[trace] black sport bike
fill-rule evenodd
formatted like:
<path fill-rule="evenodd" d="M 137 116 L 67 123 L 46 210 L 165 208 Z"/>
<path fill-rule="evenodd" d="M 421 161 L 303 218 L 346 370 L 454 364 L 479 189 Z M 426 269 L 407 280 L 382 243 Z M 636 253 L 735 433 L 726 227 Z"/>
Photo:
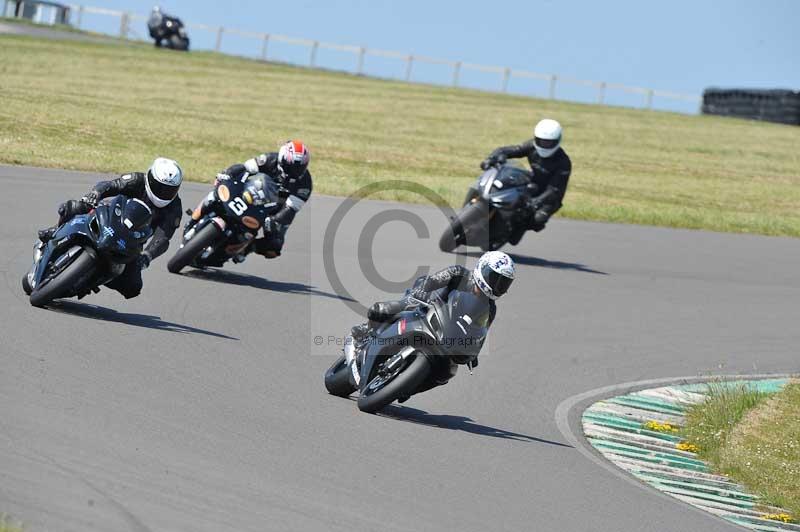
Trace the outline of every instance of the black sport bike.
<path fill-rule="evenodd" d="M 383 324 L 365 346 L 356 347 L 349 336 L 342 354 L 324 375 L 324 382 L 329 394 L 346 397 L 358 390 L 357 406 L 362 412 L 373 413 L 379 411 L 396 400 L 404 401 L 413 395 L 444 383 L 455 374 L 456 364 L 466 364 L 470 369 L 482 346 L 488 331 L 489 307 L 471 292 L 454 290 L 444 299 L 434 293 L 430 303 L 411 299 L 417 307 L 400 313 L 393 322 Z"/>
<path fill-rule="evenodd" d="M 181 51 L 188 51 L 190 42 L 183 23 L 179 18 L 168 15 L 159 11 L 154 11 L 150 16 L 148 20 L 148 29 L 150 36 L 154 39 L 156 47 L 164 47 Z"/>
<path fill-rule="evenodd" d="M 39 307 L 46 305 L 56 299 L 78 296 L 82 297 L 109 282 L 122 273 L 128 263 L 136 260 L 148 238 L 152 235 L 151 222 L 153 213 L 146 204 L 139 200 L 120 195 L 104 200 L 87 214 L 77 215 L 59 227 L 52 238 L 45 244 L 38 242 L 34 248 L 34 261 L 31 269 L 22 279 L 23 290 L 29 296 L 31 305 Z"/>
<path fill-rule="evenodd" d="M 524 206 L 531 193 L 531 174 L 525 170 L 510 164 L 497 164 L 488 168 L 469 189 L 462 208 L 450 222 L 440 238 L 439 247 L 443 252 L 450 252 L 462 245 L 480 247 L 483 251 L 496 250 L 510 241 L 515 241 L 515 234 L 521 236 L 526 219 L 527 211 Z"/>
<path fill-rule="evenodd" d="M 169 271 L 176 274 L 189 265 L 199 268 L 222 267 L 228 260 L 245 255 L 248 247 L 252 244 L 266 217 L 280 209 L 278 188 L 270 178 L 262 178 L 265 201 L 254 201 L 253 193 L 249 192 L 247 180 L 230 178 L 222 180 L 218 179 L 212 192 L 213 198 L 212 207 L 194 226 L 184 233 L 181 245 L 167 265 Z"/>

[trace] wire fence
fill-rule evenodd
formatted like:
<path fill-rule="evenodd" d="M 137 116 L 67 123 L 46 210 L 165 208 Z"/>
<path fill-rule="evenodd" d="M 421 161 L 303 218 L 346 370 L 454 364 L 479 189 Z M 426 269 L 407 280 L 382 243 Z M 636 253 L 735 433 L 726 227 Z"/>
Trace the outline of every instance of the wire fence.
<path fill-rule="evenodd" d="M 579 100 L 605 105 L 623 105 L 654 109 L 668 109 L 697 114 L 701 101 L 700 96 L 606 82 L 580 79 L 568 76 L 535 72 L 499 66 L 492 66 L 359 46 L 338 44 L 271 33 L 255 32 L 189 22 L 185 27 L 191 31 L 203 32 L 213 39 L 213 45 L 207 48 L 222 53 L 224 44 L 232 37 L 248 39 L 249 45 L 238 41 L 239 49 L 250 49 L 249 56 L 266 61 L 276 61 L 314 68 L 331 68 L 320 60 L 320 49 L 351 54 L 352 61 L 339 61 L 335 69 L 365 76 L 396 78 L 408 82 L 424 82 L 455 87 L 479 88 L 495 92 L 524 94 L 552 99 Z M 70 24 L 82 30 L 86 25 L 86 14 L 117 18 L 118 22 L 106 27 L 104 32 L 126 39 L 145 40 L 133 27 L 132 22 L 146 22 L 149 17 L 127 12 L 81 5 L 71 5 L 69 15 Z M 367 57 L 375 57 L 399 62 L 403 69 L 391 75 L 379 75 L 368 68 Z M 292 54 L 292 59 L 278 58 L 271 51 L 277 43 L 303 48 L 306 52 Z M 512 91 L 510 85 L 515 80 L 538 81 L 537 91 Z M 463 78 L 471 72 L 486 75 L 480 87 L 467 85 Z M 434 66 L 439 70 L 424 80 L 420 70 L 427 66 Z M 581 98 L 575 98 L 575 87 L 582 89 Z M 628 100 L 620 100 L 619 93 L 628 94 Z M 8 13 L 9 0 L 5 0 L 4 14 Z M 189 33 L 193 43 L 198 34 Z M 40 19 L 45 18 L 37 12 Z"/>

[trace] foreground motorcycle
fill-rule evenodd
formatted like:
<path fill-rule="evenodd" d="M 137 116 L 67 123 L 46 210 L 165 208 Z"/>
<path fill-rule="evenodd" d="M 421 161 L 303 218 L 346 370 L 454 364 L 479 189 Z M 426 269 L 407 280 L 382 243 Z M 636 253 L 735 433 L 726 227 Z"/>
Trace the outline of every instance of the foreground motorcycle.
<path fill-rule="evenodd" d="M 175 254 L 168 262 L 168 270 L 173 273 L 178 273 L 185 267 L 191 265 L 199 268 L 223 266 L 228 260 L 244 256 L 262 225 L 262 221 L 280 208 L 278 188 L 271 179 L 263 179 L 263 199 L 253 197 L 258 193 L 252 190 L 252 183 L 241 179 L 228 178 L 223 180 L 218 179 L 211 194 L 212 208 L 190 229 L 184 233 L 181 245 Z"/>
<path fill-rule="evenodd" d="M 34 249 L 34 261 L 31 270 L 22 279 L 23 288 L 33 306 L 43 306 L 56 299 L 76 296 L 80 298 L 92 291 L 97 292 L 100 286 L 109 282 L 122 273 L 127 264 L 135 260 L 141 252 L 144 244 L 152 234 L 151 224 L 152 212 L 148 206 L 139 200 L 120 195 L 104 200 L 88 214 L 78 215 L 59 227 L 51 240 L 44 244 L 38 242 Z"/>
<path fill-rule="evenodd" d="M 510 164 L 498 164 L 488 168 L 469 189 L 462 208 L 452 220 L 440 238 L 439 247 L 443 252 L 450 252 L 462 245 L 480 247 L 483 251 L 496 250 L 506 244 L 525 222 L 526 215 L 525 204 L 531 193 L 531 176 L 529 172 Z"/>
<path fill-rule="evenodd" d="M 182 51 L 188 51 L 190 42 L 183 23 L 179 18 L 170 16 L 158 10 L 154 10 L 151 14 L 148 20 L 148 28 L 150 36 L 155 40 L 155 47 L 164 47 Z"/>
<path fill-rule="evenodd" d="M 469 292 L 452 291 L 446 300 L 434 295 L 430 303 L 412 299 L 418 307 L 400 313 L 395 321 L 382 325 L 368 344 L 357 350 L 350 336 L 345 344 L 344 353 L 327 371 L 324 378 L 326 389 L 333 395 L 346 397 L 358 390 L 357 406 L 362 412 L 375 413 L 398 399 L 403 401 L 415 394 L 447 381 L 455 372 L 455 364 L 466 364 L 471 370 L 472 362 L 479 353 L 488 331 L 489 311 L 485 303 Z"/>

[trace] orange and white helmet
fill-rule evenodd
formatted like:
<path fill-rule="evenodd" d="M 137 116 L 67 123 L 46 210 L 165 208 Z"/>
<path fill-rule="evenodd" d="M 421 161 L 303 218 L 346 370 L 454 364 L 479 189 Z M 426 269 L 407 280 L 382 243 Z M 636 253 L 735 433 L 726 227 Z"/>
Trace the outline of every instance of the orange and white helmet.
<path fill-rule="evenodd" d="M 308 166 L 310 159 L 310 153 L 304 143 L 298 140 L 292 140 L 286 142 L 280 149 L 278 153 L 278 167 L 284 179 L 296 180 L 304 174 Z"/>

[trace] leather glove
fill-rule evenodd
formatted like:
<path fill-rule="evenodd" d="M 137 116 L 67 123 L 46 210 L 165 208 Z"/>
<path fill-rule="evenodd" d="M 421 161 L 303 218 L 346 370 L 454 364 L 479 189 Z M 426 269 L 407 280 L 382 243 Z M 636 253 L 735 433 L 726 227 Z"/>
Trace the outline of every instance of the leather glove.
<path fill-rule="evenodd" d="M 542 205 L 538 200 L 534 198 L 530 198 L 528 201 L 528 209 L 532 211 L 536 211 L 540 209 Z"/>
<path fill-rule="evenodd" d="M 82 201 L 89 204 L 93 206 L 93 207 L 97 205 L 99 199 L 99 195 L 96 191 L 92 190 L 82 197 L 81 200 Z"/>
<path fill-rule="evenodd" d="M 481 170 L 486 170 L 490 167 L 491 167 L 493 163 L 491 158 L 487 158 L 480 163 L 480 166 Z"/>
<path fill-rule="evenodd" d="M 151 260 L 150 256 L 146 252 L 141 254 L 140 254 L 136 260 L 137 265 L 139 269 L 144 270 L 148 268 L 150 264 Z"/>

